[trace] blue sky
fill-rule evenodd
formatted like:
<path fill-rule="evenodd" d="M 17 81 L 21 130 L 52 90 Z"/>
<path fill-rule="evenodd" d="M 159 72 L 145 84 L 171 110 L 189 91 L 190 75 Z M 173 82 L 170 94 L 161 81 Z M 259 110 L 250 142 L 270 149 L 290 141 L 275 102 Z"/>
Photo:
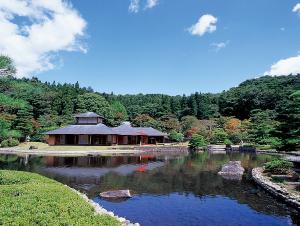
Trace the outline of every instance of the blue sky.
<path fill-rule="evenodd" d="M 144 93 L 189 94 L 196 91 L 203 92 L 220 92 L 238 84 L 244 80 L 260 76 L 266 72 L 295 73 L 300 69 L 299 53 L 300 49 L 300 21 L 299 10 L 295 7 L 298 1 L 288 0 L 228 0 L 224 1 L 210 0 L 158 0 L 157 5 L 150 9 L 145 9 L 146 0 L 140 0 L 140 8 L 138 12 L 130 12 L 128 8 L 131 0 L 72 0 L 72 9 L 77 10 L 81 18 L 87 24 L 82 24 L 83 33 L 77 41 L 81 43 L 79 48 L 66 51 L 49 51 L 47 56 L 55 59 L 54 64 L 36 76 L 45 81 L 74 82 L 79 81 L 82 86 L 89 86 L 100 92 L 113 92 L 118 94 L 133 93 Z M 214 23 L 215 29 L 202 35 L 192 35 L 189 29 L 204 15 L 211 15 L 218 21 Z"/>

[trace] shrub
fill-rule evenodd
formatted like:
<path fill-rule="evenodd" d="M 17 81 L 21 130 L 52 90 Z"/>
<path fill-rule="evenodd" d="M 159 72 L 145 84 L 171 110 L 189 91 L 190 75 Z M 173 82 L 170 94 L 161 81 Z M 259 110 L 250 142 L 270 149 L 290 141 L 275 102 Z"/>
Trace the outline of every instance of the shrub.
<path fill-rule="evenodd" d="M 7 133 L 7 137 L 10 138 L 20 139 L 22 136 L 21 132 L 17 130 L 11 130 Z"/>
<path fill-rule="evenodd" d="M 272 160 L 272 161 L 265 164 L 265 170 L 273 174 L 287 174 L 292 167 L 293 167 L 293 163 L 289 161 L 281 159 L 274 159 L 276 160 Z"/>
<path fill-rule="evenodd" d="M 15 139 L 10 139 L 9 142 L 9 147 L 19 146 L 17 145 L 19 145 L 19 141 Z"/>
<path fill-rule="evenodd" d="M 207 141 L 206 140 L 202 135 L 198 134 L 194 134 L 191 139 L 189 143 L 189 147 L 193 149 L 201 148 L 206 146 L 207 145 Z"/>
<path fill-rule="evenodd" d="M 3 140 L 1 143 L 1 147 L 12 147 L 17 146 L 19 145 L 19 141 L 15 139 L 6 139 L 8 140 Z"/>
<path fill-rule="evenodd" d="M 237 144 L 236 145 L 241 143 L 243 139 L 242 138 L 242 134 L 238 133 L 233 133 L 235 134 L 231 134 L 229 135 L 229 139 L 233 144 Z"/>
<path fill-rule="evenodd" d="M 177 133 L 176 131 L 172 131 L 169 135 L 170 140 L 173 141 L 178 142 L 182 142 L 184 139 L 184 135 L 181 133 Z"/>
<path fill-rule="evenodd" d="M 1 143 L 1 147 L 9 147 L 9 141 L 7 140 L 3 140 Z"/>
<path fill-rule="evenodd" d="M 226 139 L 224 140 L 224 144 L 228 145 L 232 145 L 233 143 L 230 141 L 232 140 Z"/>
<path fill-rule="evenodd" d="M 271 137 L 263 139 L 257 142 L 262 145 L 269 145 L 273 148 L 278 148 L 281 144 L 281 140 L 279 138 L 275 137 Z"/>
<path fill-rule="evenodd" d="M 211 141 L 212 144 L 224 144 L 225 140 L 228 139 L 228 134 L 222 129 L 215 129 L 212 134 Z"/>

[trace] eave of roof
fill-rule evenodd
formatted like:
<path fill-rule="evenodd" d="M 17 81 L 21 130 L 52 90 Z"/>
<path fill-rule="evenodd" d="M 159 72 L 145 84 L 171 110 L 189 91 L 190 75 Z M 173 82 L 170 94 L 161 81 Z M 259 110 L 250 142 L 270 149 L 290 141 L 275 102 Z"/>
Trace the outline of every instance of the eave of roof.
<path fill-rule="evenodd" d="M 141 128 L 143 127 L 133 127 L 126 125 L 122 125 L 118 127 L 111 128 L 103 124 L 99 124 L 95 125 L 72 125 L 62 128 L 47 132 L 44 134 L 51 135 L 112 135 L 133 136 L 167 136 L 167 134 L 157 130 L 151 127 Z"/>
<path fill-rule="evenodd" d="M 62 134 L 69 135 L 102 135 L 115 135 L 114 131 L 109 127 L 103 124 L 98 124 L 96 125 L 72 125 L 62 128 L 47 132 L 47 133 L 44 134 L 51 135 L 64 135 Z"/>

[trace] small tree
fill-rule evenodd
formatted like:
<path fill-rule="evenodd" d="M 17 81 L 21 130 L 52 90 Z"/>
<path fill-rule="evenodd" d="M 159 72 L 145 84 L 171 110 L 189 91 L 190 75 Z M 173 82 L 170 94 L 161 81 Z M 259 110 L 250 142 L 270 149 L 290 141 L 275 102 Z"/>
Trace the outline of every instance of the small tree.
<path fill-rule="evenodd" d="M 198 134 L 194 134 L 191 139 L 189 143 L 189 147 L 193 149 L 202 148 L 206 146 L 207 146 L 208 142 L 206 140 L 202 135 Z"/>
<path fill-rule="evenodd" d="M 22 133 L 22 137 L 24 138 L 28 135 L 31 135 L 33 131 L 32 116 L 32 107 L 26 107 L 19 110 L 18 111 L 16 115 L 18 115 L 17 116 L 14 122 L 15 126 L 16 129 Z"/>
<path fill-rule="evenodd" d="M 227 139 L 228 141 L 228 134 L 222 129 L 215 129 L 212 134 L 211 141 L 212 144 L 224 144 Z"/>
<path fill-rule="evenodd" d="M 184 135 L 181 133 L 175 132 L 177 131 L 172 131 L 169 135 L 170 140 L 173 141 L 178 142 L 182 142 L 184 139 Z"/>
<path fill-rule="evenodd" d="M 10 57 L 2 55 L 0 55 L 0 76 L 10 76 L 15 74 L 16 73 L 16 69 L 13 61 Z"/>

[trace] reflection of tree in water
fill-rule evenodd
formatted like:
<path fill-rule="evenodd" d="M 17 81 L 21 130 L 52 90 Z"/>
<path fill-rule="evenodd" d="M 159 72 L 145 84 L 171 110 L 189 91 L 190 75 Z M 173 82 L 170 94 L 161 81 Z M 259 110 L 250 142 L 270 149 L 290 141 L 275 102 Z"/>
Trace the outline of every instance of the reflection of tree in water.
<path fill-rule="evenodd" d="M 12 155 L 0 155 L 0 169 L 13 170 L 25 171 L 29 171 L 33 172 L 38 170 L 36 169 L 43 165 L 43 157 L 39 157 L 26 155 L 22 156 Z"/>
<path fill-rule="evenodd" d="M 240 160 L 249 173 L 251 168 L 262 164 L 271 157 L 267 156 L 259 156 L 245 154 L 240 155 L 236 154 L 230 155 L 212 155 L 205 153 L 200 155 L 192 155 L 185 158 L 171 161 L 163 167 L 143 173 L 136 172 L 126 176 L 122 176 L 116 173 L 111 173 L 107 174 L 101 178 L 101 184 L 90 191 L 90 196 L 96 196 L 102 191 L 114 189 L 129 189 L 138 194 L 142 193 L 159 195 L 168 194 L 176 192 L 181 193 L 191 193 L 200 198 L 206 196 L 224 196 L 233 199 L 242 204 L 247 204 L 254 210 L 268 214 L 286 215 L 287 211 L 285 210 L 284 205 L 277 202 L 267 194 L 262 191 L 258 191 L 254 184 L 249 180 L 247 175 L 240 181 L 228 181 L 217 175 L 222 165 L 230 160 Z M 293 217 L 296 219 L 296 215 Z"/>

